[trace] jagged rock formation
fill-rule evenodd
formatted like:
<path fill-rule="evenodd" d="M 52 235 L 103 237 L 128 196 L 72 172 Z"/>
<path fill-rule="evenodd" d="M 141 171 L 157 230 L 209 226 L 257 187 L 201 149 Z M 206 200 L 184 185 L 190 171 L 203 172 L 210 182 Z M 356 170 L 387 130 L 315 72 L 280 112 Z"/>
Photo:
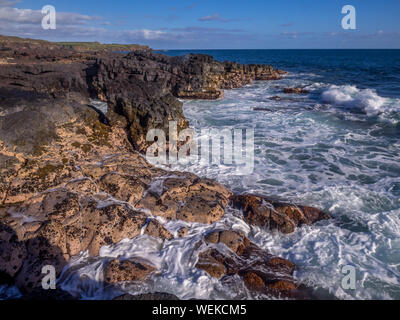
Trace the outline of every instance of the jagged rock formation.
<path fill-rule="evenodd" d="M 289 94 L 306 94 L 310 93 L 310 91 L 302 88 L 284 88 L 283 92 Z"/>
<path fill-rule="evenodd" d="M 292 276 L 295 269 L 295 265 L 289 261 L 272 255 L 268 253 L 249 241 L 245 236 L 233 231 L 227 230 L 216 232 L 212 232 L 204 237 L 204 241 L 207 246 L 200 254 L 196 267 L 200 269 L 204 270 L 212 276 L 217 278 L 230 277 L 238 275 L 242 278 L 247 288 L 254 292 L 259 292 L 268 295 L 278 294 L 282 297 L 305 298 L 306 294 L 305 287 L 300 285 Z"/>
<path fill-rule="evenodd" d="M 238 195 L 233 198 L 233 205 L 243 210 L 245 220 L 248 224 L 262 227 L 268 229 L 268 230 L 277 229 L 283 233 L 290 233 L 303 224 L 310 225 L 318 221 L 323 220 L 330 219 L 330 216 L 318 209 L 310 207 L 280 202 L 268 199 L 265 197 L 246 194 L 242 195 Z"/>
<path fill-rule="evenodd" d="M 147 279 L 151 273 L 155 272 L 156 268 L 150 265 L 143 261 L 131 260 L 122 260 L 124 261 L 116 260 L 111 260 L 107 265 L 105 269 L 104 274 L 105 282 L 109 284 L 113 284 L 123 282 L 142 281 Z"/>
<path fill-rule="evenodd" d="M 92 256 L 97 256 L 101 246 L 115 244 L 126 238 L 133 238 L 143 233 L 167 241 L 175 237 L 184 237 L 189 230 L 183 227 L 176 234 L 166 229 L 162 222 L 175 219 L 206 224 L 214 223 L 224 215 L 226 206 L 233 200 L 232 191 L 214 181 L 200 178 L 192 174 L 166 171 L 152 166 L 138 153 L 146 149 L 145 133 L 151 128 L 166 128 L 169 120 L 177 120 L 180 130 L 188 125 L 182 111 L 182 104 L 177 98 L 192 98 L 213 99 L 220 98 L 224 88 L 233 88 L 258 80 L 276 79 L 283 73 L 268 66 L 245 66 L 228 62 L 220 63 L 207 56 L 168 57 L 145 51 L 137 51 L 127 54 L 94 51 L 80 52 L 49 43 L 38 45 L 0 41 L 0 274 L 16 284 L 25 295 L 41 292 L 42 266 L 55 265 L 57 276 L 74 255 L 86 250 Z M 273 277 L 255 271 L 249 261 L 258 258 L 272 271 L 268 263 L 275 261 L 287 266 L 291 263 L 273 259 L 243 238 L 243 251 L 233 250 L 237 261 L 232 265 L 230 258 L 211 253 L 201 253 L 200 265 L 203 257 L 217 259 L 220 263 L 214 272 L 203 263 L 203 269 L 222 276 L 234 268 L 252 290 L 259 284 L 265 292 L 286 292 L 293 282 L 276 282 Z M 247 221 L 256 225 L 271 226 L 275 223 L 278 229 L 287 232 L 293 231 L 295 226 L 316 221 L 312 209 L 300 209 L 312 218 L 292 220 L 299 215 L 297 211 L 288 207 L 276 210 L 289 217 L 278 221 L 273 212 L 260 207 L 259 200 L 235 197 L 233 202 L 243 207 Z M 151 266 L 145 267 L 146 273 L 132 261 L 114 261 L 104 270 L 108 283 L 143 280 L 154 271 Z M 108 111 L 105 115 L 89 107 L 89 98 L 96 98 L 108 103 Z M 225 243 L 220 236 L 218 241 L 233 249 L 232 244 Z M 291 272 L 285 272 L 290 279 Z"/>
<path fill-rule="evenodd" d="M 154 217 L 159 216 L 169 219 L 179 219 L 190 222 L 212 223 L 221 217 L 232 193 L 224 187 L 213 181 L 198 178 L 191 174 L 168 172 L 155 168 L 149 164 L 138 154 L 133 152 L 121 128 L 107 128 L 99 122 L 97 124 L 107 131 L 104 144 L 88 148 L 93 132 L 79 120 L 69 125 L 63 125 L 55 130 L 60 139 L 47 146 L 40 155 L 8 153 L 14 162 L 14 167 L 4 166 L 1 170 L 1 175 L 5 180 L 2 186 L 0 213 L 0 224 L 2 228 L 0 234 L 0 269 L 16 279 L 16 283 L 24 293 L 40 288 L 42 279 L 41 268 L 47 264 L 56 265 L 57 275 L 73 256 L 82 251 L 88 251 L 90 255 L 96 256 L 102 246 L 116 243 L 126 238 L 133 238 L 142 233 L 163 239 L 172 239 L 173 235 Z"/>
<path fill-rule="evenodd" d="M 89 97 L 108 102 L 111 110 L 108 116 L 112 119 L 112 113 L 116 113 L 125 117 L 125 122 L 120 124 L 125 126 L 136 149 L 143 151 L 147 146 L 145 139 L 146 134 L 150 128 L 158 128 L 167 129 L 169 120 L 178 121 L 178 129 L 186 128 L 188 124 L 182 113 L 182 103 L 176 98 L 215 99 L 223 97 L 223 89 L 239 87 L 250 83 L 255 80 L 265 80 L 278 79 L 283 72 L 266 65 L 242 65 L 230 62 L 221 63 L 206 55 L 190 55 L 182 57 L 169 57 L 153 53 L 148 50 L 139 50 L 126 54 L 107 52 L 79 52 L 52 44 L 43 43 L 41 46 L 6 43 L 0 51 L 1 70 L 0 81 L 1 97 L 7 96 L 7 106 L 12 101 L 18 105 L 34 100 L 49 104 L 49 99 L 60 98 L 71 103 L 87 103 Z M 0 101 L 0 105 L 5 106 L 5 101 Z"/>

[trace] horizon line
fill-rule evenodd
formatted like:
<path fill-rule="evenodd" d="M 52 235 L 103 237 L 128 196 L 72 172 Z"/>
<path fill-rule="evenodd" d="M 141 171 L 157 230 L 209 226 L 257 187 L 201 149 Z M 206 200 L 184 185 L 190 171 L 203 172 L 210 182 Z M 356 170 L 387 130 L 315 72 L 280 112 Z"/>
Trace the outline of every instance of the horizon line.
<path fill-rule="evenodd" d="M 152 48 L 150 47 L 151 50 L 156 51 L 179 51 L 200 50 L 232 50 L 230 51 L 237 50 L 400 50 L 400 46 L 399 48 L 246 48 L 238 49 L 222 48 L 224 49 L 218 48 L 220 49 L 212 48 L 204 48 L 180 49 L 176 48 L 170 49 L 158 49 Z"/>

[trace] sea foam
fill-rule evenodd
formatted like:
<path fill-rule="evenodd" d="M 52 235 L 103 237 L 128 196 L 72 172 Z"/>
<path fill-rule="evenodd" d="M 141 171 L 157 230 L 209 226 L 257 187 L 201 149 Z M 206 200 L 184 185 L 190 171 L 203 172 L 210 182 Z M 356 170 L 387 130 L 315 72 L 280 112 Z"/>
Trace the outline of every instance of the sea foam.
<path fill-rule="evenodd" d="M 365 113 L 369 116 L 377 115 L 382 113 L 398 111 L 400 110 L 400 105 L 397 101 L 379 96 L 374 89 L 363 89 L 361 90 L 354 86 L 347 85 L 343 86 L 332 85 L 329 88 L 322 92 L 322 101 L 337 106 L 345 107 L 350 110 L 357 110 Z"/>

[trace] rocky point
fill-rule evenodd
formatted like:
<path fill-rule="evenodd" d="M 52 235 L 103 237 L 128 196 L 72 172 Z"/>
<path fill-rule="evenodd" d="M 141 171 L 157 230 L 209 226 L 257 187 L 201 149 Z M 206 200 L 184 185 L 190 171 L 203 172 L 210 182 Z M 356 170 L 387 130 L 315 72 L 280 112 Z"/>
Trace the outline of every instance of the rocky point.
<path fill-rule="evenodd" d="M 244 220 L 249 224 L 290 233 L 303 224 L 310 224 L 330 217 L 315 208 L 279 203 L 254 195 L 235 195 L 226 187 L 214 181 L 183 172 L 171 172 L 150 165 L 142 155 L 148 145 L 144 138 L 150 128 L 167 129 L 169 120 L 176 120 L 180 131 L 189 125 L 183 114 L 180 98 L 201 99 L 222 99 L 224 89 L 237 88 L 257 80 L 278 80 L 284 72 L 267 65 L 242 65 L 231 62 L 219 62 L 207 55 L 190 55 L 182 57 L 167 57 L 142 48 L 126 53 L 115 53 L 107 51 L 81 51 L 46 42 L 23 42 L 13 39 L 1 38 L 0 45 L 0 280 L 14 283 L 25 296 L 46 294 L 41 291 L 42 269 L 43 265 L 54 265 L 58 276 L 73 257 L 84 251 L 96 257 L 101 247 L 118 243 L 124 239 L 131 239 L 144 234 L 166 241 L 187 236 L 188 226 L 175 233 L 163 226 L 166 221 L 179 220 L 189 223 L 213 224 L 222 218 L 230 204 L 243 210 Z M 205 235 L 196 267 L 217 278 L 239 275 L 249 290 L 265 294 L 289 297 L 303 297 L 301 284 L 293 277 L 294 263 L 271 255 L 251 242 L 243 235 L 226 230 Z M 144 260 L 115 259 L 106 265 L 104 271 L 105 284 L 112 285 L 121 282 L 144 281 L 161 271 Z M 107 113 L 103 113 L 91 105 L 91 98 L 108 103 Z"/>

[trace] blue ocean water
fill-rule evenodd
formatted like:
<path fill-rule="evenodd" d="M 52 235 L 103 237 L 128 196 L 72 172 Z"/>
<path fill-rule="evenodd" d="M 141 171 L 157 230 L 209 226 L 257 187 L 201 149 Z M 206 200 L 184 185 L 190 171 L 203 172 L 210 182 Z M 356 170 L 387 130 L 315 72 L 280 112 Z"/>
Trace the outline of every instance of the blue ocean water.
<path fill-rule="evenodd" d="M 338 85 L 344 85 L 350 82 L 361 89 L 368 88 L 372 88 L 376 89 L 379 95 L 390 97 L 400 97 L 400 50 L 339 50 L 307 50 L 303 49 L 295 50 L 283 50 L 278 49 L 274 50 L 173 50 L 157 51 L 160 53 L 172 56 L 179 56 L 191 53 L 205 54 L 213 56 L 217 61 L 234 61 L 244 64 L 269 64 L 273 66 L 287 71 L 299 73 L 314 73 L 319 80 L 324 79 L 330 83 Z"/>
<path fill-rule="evenodd" d="M 174 294 L 182 299 L 237 299 L 272 298 L 257 296 L 247 290 L 238 276 L 227 281 L 213 278 L 195 267 L 204 233 L 224 229 L 233 229 L 244 233 L 254 242 L 273 254 L 289 259 L 298 265 L 294 276 L 315 289 L 320 298 L 357 299 L 400 299 L 400 91 L 400 50 L 213 50 L 197 52 L 213 55 L 218 60 L 231 60 L 243 63 L 266 63 L 290 72 L 279 81 L 257 81 L 242 88 L 226 91 L 223 99 L 214 101 L 186 100 L 183 106 L 185 115 L 198 136 L 205 129 L 213 129 L 218 135 L 222 130 L 254 129 L 254 171 L 242 175 L 233 175 L 234 165 L 200 163 L 182 164 L 166 167 L 173 170 L 190 171 L 201 176 L 215 179 L 237 192 L 256 193 L 297 203 L 319 207 L 332 215 L 333 219 L 298 228 L 294 233 L 287 235 L 274 231 L 267 231 L 246 224 L 240 211 L 228 206 L 223 218 L 212 225 L 160 220 L 166 229 L 175 234 L 182 227 L 188 227 L 187 236 L 164 241 L 145 235 L 123 240 L 118 244 L 102 247 L 97 258 L 90 257 L 87 252 L 72 258 L 59 280 L 62 288 L 72 294 L 77 293 L 85 299 L 110 299 L 124 292 L 135 294 L 151 292 L 165 292 Z M 117 289 L 103 285 L 103 269 L 110 259 L 127 259 L 140 256 L 161 270 L 145 283 L 126 283 Z M 353 265 L 356 271 L 356 286 L 355 290 L 342 288 L 342 266 Z M 305 95 L 283 94 L 284 87 L 302 87 L 310 91 Z M 163 51 L 164 55 L 181 55 L 194 51 Z M 0 295 L 14 296 L 16 292 L 0 287 Z M 151 187 L 157 190 L 164 188 L 161 180 Z M 280 100 L 269 99 L 278 95 Z"/>
<path fill-rule="evenodd" d="M 221 61 L 229 60 L 247 64 L 254 63 L 265 63 L 290 72 L 279 81 L 256 82 L 240 89 L 226 90 L 224 99 L 216 101 L 184 101 L 184 112 L 192 127 L 199 129 L 207 128 L 224 129 L 251 128 L 255 130 L 255 168 L 253 173 L 245 176 L 235 176 L 231 174 L 232 168 L 224 166 L 181 166 L 176 169 L 191 171 L 202 176 L 216 179 L 238 192 L 255 192 L 324 209 L 334 217 L 331 221 L 319 223 L 311 227 L 301 227 L 291 236 L 268 232 L 253 227 L 249 229 L 249 238 L 275 254 L 288 258 L 297 264 L 298 270 L 296 276 L 309 285 L 322 289 L 341 299 L 400 299 L 400 50 L 205 50 L 187 51 L 161 51 L 166 55 L 182 55 L 190 52 L 208 54 Z M 341 268 L 345 265 L 356 266 L 357 286 L 355 290 L 344 290 L 341 285 L 342 275 Z M 283 94 L 284 87 L 303 87 L 311 92 L 306 95 Z M 270 100 L 274 96 L 280 96 L 280 101 Z"/>

